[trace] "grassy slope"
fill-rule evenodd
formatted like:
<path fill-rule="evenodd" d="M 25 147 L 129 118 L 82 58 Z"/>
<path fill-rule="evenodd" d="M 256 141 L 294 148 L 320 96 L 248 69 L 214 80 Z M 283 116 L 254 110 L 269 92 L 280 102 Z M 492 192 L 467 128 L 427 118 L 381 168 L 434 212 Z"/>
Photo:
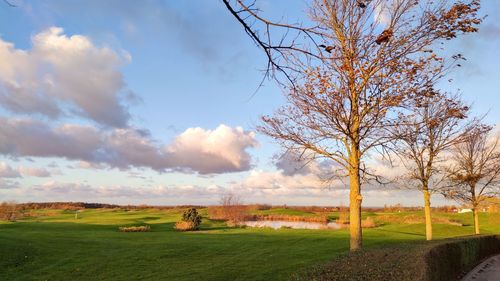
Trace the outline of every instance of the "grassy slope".
<path fill-rule="evenodd" d="M 194 233 L 181 233 L 173 231 L 173 223 L 181 217 L 178 210 L 161 211 L 153 210 L 127 211 L 99 210 L 85 210 L 76 221 L 73 212 L 56 211 L 56 215 L 44 216 L 15 223 L 0 223 L 0 280 L 217 280 L 284 280 L 293 273 L 315 264 L 326 262 L 336 255 L 348 250 L 348 230 L 284 230 L 227 228 L 223 223 L 204 220 L 202 231 Z M 403 225 L 388 224 L 381 227 L 364 231 L 364 242 L 366 247 L 375 247 L 389 244 L 424 240 L 424 224 Z M 467 225 L 463 227 L 443 224 L 434 224 L 435 238 L 472 234 L 470 214 L 439 214 L 463 221 Z M 481 214 L 482 232 L 487 233 L 500 233 L 499 215 Z M 151 224 L 152 233 L 121 233 L 117 231 L 117 226 Z"/>

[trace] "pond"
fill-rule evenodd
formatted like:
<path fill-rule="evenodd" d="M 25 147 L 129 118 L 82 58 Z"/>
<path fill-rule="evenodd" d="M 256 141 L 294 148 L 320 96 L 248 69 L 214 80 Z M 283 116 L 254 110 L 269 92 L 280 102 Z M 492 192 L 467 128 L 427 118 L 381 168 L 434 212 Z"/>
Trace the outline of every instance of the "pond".
<path fill-rule="evenodd" d="M 284 228 L 301 229 L 340 229 L 340 225 L 336 223 L 332 222 L 326 224 L 322 223 L 311 222 L 295 221 L 272 221 L 262 220 L 260 221 L 244 221 L 242 224 L 249 227 L 257 227 L 261 228 L 264 227 L 276 229 Z"/>

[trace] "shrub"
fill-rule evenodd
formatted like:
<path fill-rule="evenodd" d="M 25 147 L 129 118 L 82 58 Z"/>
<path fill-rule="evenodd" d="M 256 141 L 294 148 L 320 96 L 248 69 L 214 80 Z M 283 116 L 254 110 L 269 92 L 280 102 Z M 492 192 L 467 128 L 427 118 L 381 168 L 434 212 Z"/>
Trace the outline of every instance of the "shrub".
<path fill-rule="evenodd" d="M 190 208 L 184 212 L 182 216 L 182 221 L 177 223 L 175 228 L 179 230 L 196 230 L 198 229 L 201 222 L 202 218 L 199 214 L 196 208 Z M 178 228 L 177 224 L 180 224 Z M 189 223 L 189 228 L 188 226 Z"/>
<path fill-rule="evenodd" d="M 375 222 L 372 217 L 368 217 L 364 220 L 362 220 L 362 227 L 365 228 L 373 228 L 377 226 Z"/>
<path fill-rule="evenodd" d="M 421 243 L 413 243 L 388 246 L 351 252 L 337 257 L 329 263 L 313 267 L 301 273 L 293 275 L 289 280 L 340 281 L 352 280 L 393 281 L 426 281 L 459 280 L 460 275 L 470 270 L 485 258 L 500 251 L 500 236 L 472 236 Z"/>
<path fill-rule="evenodd" d="M 189 209 L 183 213 L 183 217 L 182 220 L 186 222 L 191 222 L 195 228 L 198 228 L 201 223 L 201 219 L 202 219 L 201 215 L 199 215 L 197 209 L 195 208 L 191 208 Z"/>
<path fill-rule="evenodd" d="M 469 271 L 483 259 L 494 254 L 500 253 L 500 236 L 471 236 L 455 239 L 448 239 L 429 250 L 424 257 L 426 264 L 426 273 L 429 281 L 450 280 L 454 280 L 459 275 Z"/>
<path fill-rule="evenodd" d="M 122 232 L 149 232 L 150 230 L 150 226 L 146 225 L 147 226 L 137 226 L 123 227 L 119 227 L 119 231 Z"/>
<path fill-rule="evenodd" d="M 192 222 L 182 221 L 178 221 L 180 222 L 176 222 L 175 227 L 176 230 L 181 231 L 189 231 L 196 230 L 193 223 Z"/>
<path fill-rule="evenodd" d="M 230 225 L 236 225 L 243 221 L 245 217 L 247 209 L 242 203 L 240 199 L 237 195 L 231 194 L 227 194 L 222 196 L 220 201 L 222 206 L 221 206 L 223 217 L 228 221 Z"/>
<path fill-rule="evenodd" d="M 220 201 L 221 205 L 219 206 L 212 206 L 208 208 L 209 219 L 220 220 L 225 220 L 230 225 L 237 225 L 241 222 L 246 219 L 246 215 L 249 208 L 241 203 L 239 197 L 233 194 L 226 194 L 221 197 Z"/>
<path fill-rule="evenodd" d="M 14 222 L 17 218 L 22 217 L 23 213 L 22 215 L 21 208 L 14 202 L 2 202 L 0 205 L 0 220 L 6 220 Z"/>
<path fill-rule="evenodd" d="M 224 209 L 223 211 L 222 207 L 216 206 L 209 206 L 208 209 L 208 215 L 209 219 L 214 220 L 226 220 L 226 218 L 224 214 Z"/>

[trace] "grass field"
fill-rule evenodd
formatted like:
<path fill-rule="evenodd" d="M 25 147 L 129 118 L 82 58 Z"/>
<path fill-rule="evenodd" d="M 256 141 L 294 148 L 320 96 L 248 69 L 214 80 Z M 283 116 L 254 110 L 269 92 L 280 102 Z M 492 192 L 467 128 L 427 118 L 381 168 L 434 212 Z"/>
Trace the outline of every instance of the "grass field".
<path fill-rule="evenodd" d="M 86 209 L 75 219 L 74 211 L 52 210 L 39 210 L 38 216 L 12 223 L 0 222 L 0 280 L 286 280 L 292 274 L 306 269 L 311 266 L 327 262 L 337 255 L 348 251 L 348 230 L 315 230 L 228 228 L 223 222 L 211 221 L 206 218 L 206 209 L 200 210 L 204 217 L 201 230 L 196 232 L 175 232 L 172 225 L 181 217 L 182 210 L 156 210 Z M 364 230 L 364 247 L 378 247 L 390 244 L 409 243 L 423 240 L 425 231 L 422 223 L 404 224 L 388 222 L 381 226 Z M 434 237 L 438 239 L 473 234 L 471 214 L 458 214 L 436 213 L 436 217 L 447 218 L 462 222 L 464 226 L 434 223 Z M 480 213 L 480 220 L 482 233 L 500 233 L 500 214 Z M 149 225 L 152 232 L 136 233 L 118 232 L 118 226 Z M 418 211 L 389 214 L 395 217 L 422 216 Z M 291 212 L 284 209 L 272 209 L 264 212 L 275 214 Z M 292 211 L 293 215 L 311 216 L 308 212 Z M 388 214 L 367 213 L 375 218 Z M 332 212 L 331 217 L 338 216 Z"/>

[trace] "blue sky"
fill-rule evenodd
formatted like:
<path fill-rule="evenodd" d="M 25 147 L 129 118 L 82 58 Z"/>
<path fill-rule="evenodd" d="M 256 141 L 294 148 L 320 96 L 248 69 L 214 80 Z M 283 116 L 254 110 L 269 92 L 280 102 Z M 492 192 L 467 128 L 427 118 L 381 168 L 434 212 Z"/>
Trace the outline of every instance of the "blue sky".
<path fill-rule="evenodd" d="M 0 3 L 0 57 L 4 66 L 0 66 L 2 98 L 0 109 L 0 153 L 0 200 L 33 201 L 82 201 L 142 204 L 216 204 L 221 194 L 231 192 L 239 194 L 246 203 L 257 202 L 279 204 L 336 205 L 347 202 L 347 191 L 345 185 L 327 189 L 310 176 L 302 174 L 290 175 L 275 166 L 273 158 L 281 150 L 272 140 L 254 132 L 261 115 L 270 113 L 283 103 L 281 92 L 273 81 L 267 81 L 257 94 L 253 94 L 261 79 L 265 58 L 219 1 L 38 1 L 10 0 L 17 8 Z M 460 39 L 449 46 L 450 50 L 460 50 L 469 59 L 453 74 L 454 82 L 443 86 L 448 90 L 461 92 L 465 100 L 473 104 L 476 116 L 488 113 L 486 121 L 493 125 L 500 121 L 498 90 L 499 71 L 500 27 L 496 21 L 500 12 L 500 3 L 486 0 L 481 13 L 488 15 L 479 33 Z M 395 204 L 420 205 L 420 196 L 416 193 L 371 187 L 365 191 L 365 205 Z M 257 1 L 268 17 L 301 20 L 306 6 L 303 1 Z M 46 94 L 52 99 L 39 99 Z"/>

